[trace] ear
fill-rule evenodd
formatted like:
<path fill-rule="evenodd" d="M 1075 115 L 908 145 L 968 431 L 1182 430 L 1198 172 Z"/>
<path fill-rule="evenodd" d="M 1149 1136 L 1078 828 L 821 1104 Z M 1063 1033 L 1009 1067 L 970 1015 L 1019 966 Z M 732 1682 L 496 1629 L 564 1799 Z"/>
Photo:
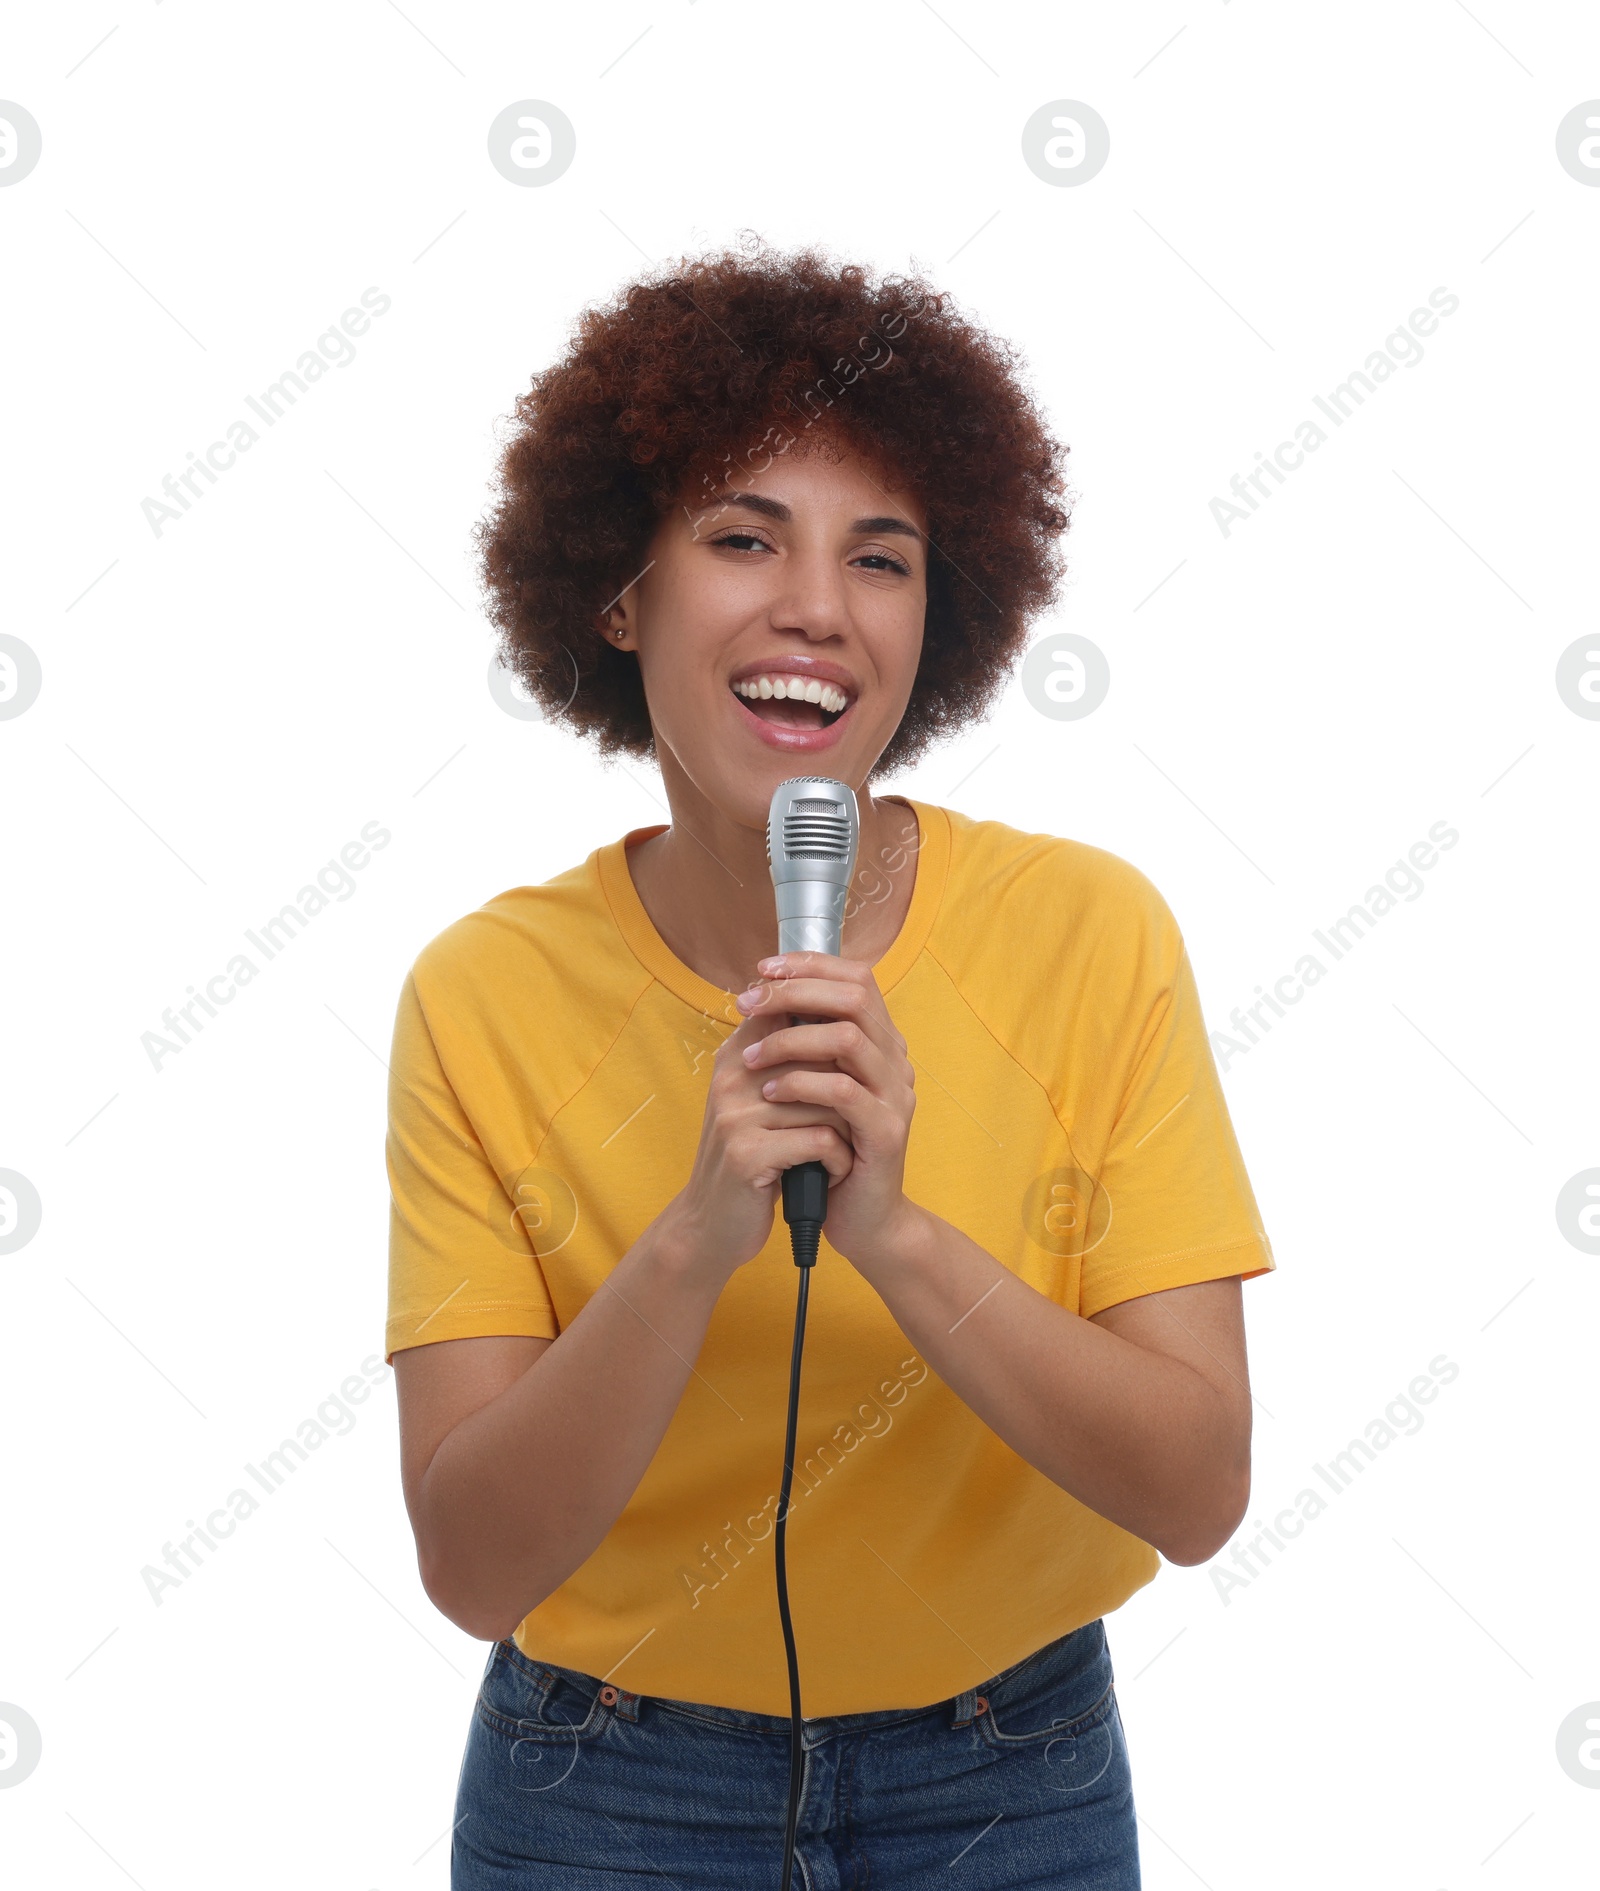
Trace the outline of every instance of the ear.
<path fill-rule="evenodd" d="M 635 629 L 630 597 L 626 593 L 595 617 L 595 627 L 602 641 L 615 650 L 636 649 Z"/>

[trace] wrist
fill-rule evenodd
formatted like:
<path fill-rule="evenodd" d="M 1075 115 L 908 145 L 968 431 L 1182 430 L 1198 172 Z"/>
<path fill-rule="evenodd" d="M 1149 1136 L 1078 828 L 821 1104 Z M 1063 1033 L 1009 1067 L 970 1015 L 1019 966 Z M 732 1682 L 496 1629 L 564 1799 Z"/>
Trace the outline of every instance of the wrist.
<path fill-rule="evenodd" d="M 685 1207 L 681 1195 L 667 1204 L 645 1231 L 640 1242 L 648 1251 L 652 1268 L 690 1289 L 704 1287 L 715 1297 L 726 1283 L 729 1270 L 717 1263 L 702 1229 Z"/>
<path fill-rule="evenodd" d="M 930 1250 L 937 1216 L 903 1195 L 898 1205 L 874 1231 L 869 1242 L 846 1256 L 865 1277 L 888 1276 L 904 1272 Z"/>

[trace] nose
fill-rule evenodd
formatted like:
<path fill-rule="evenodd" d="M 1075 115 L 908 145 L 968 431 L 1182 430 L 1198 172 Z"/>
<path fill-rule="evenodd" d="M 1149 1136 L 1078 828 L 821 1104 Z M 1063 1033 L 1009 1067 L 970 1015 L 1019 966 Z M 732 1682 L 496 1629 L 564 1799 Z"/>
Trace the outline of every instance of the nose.
<path fill-rule="evenodd" d="M 851 626 L 844 574 L 834 553 L 823 545 L 796 545 L 776 573 L 777 584 L 767 613 L 774 631 L 798 631 L 814 642 L 845 635 Z"/>

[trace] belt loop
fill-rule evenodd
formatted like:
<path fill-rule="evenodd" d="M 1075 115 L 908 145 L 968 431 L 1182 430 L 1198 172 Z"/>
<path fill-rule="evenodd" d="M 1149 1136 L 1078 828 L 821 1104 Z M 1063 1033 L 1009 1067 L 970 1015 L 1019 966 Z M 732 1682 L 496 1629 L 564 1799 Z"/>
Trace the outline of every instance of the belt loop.
<path fill-rule="evenodd" d="M 967 1726 L 973 1719 L 977 1710 L 978 1693 L 976 1689 L 970 1689 L 953 1698 L 951 1727 L 957 1729 Z"/>
<path fill-rule="evenodd" d="M 614 1687 L 602 1688 L 601 1699 L 612 1707 L 615 1714 L 628 1721 L 637 1721 L 640 1696 Z"/>

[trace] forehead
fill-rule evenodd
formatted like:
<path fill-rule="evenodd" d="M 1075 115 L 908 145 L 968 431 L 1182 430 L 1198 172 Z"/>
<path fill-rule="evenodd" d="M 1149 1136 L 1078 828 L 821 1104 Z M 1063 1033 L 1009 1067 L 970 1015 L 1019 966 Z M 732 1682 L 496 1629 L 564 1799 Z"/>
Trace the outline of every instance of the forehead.
<path fill-rule="evenodd" d="M 686 504 L 692 510 L 738 509 L 780 519 L 785 515 L 838 513 L 853 522 L 860 515 L 899 517 L 926 532 L 926 509 L 920 496 L 900 474 L 871 453 L 844 442 L 814 441 L 802 436 L 780 452 L 781 437 L 745 457 L 742 465 L 738 454 L 716 461 L 714 469 L 686 480 Z"/>

